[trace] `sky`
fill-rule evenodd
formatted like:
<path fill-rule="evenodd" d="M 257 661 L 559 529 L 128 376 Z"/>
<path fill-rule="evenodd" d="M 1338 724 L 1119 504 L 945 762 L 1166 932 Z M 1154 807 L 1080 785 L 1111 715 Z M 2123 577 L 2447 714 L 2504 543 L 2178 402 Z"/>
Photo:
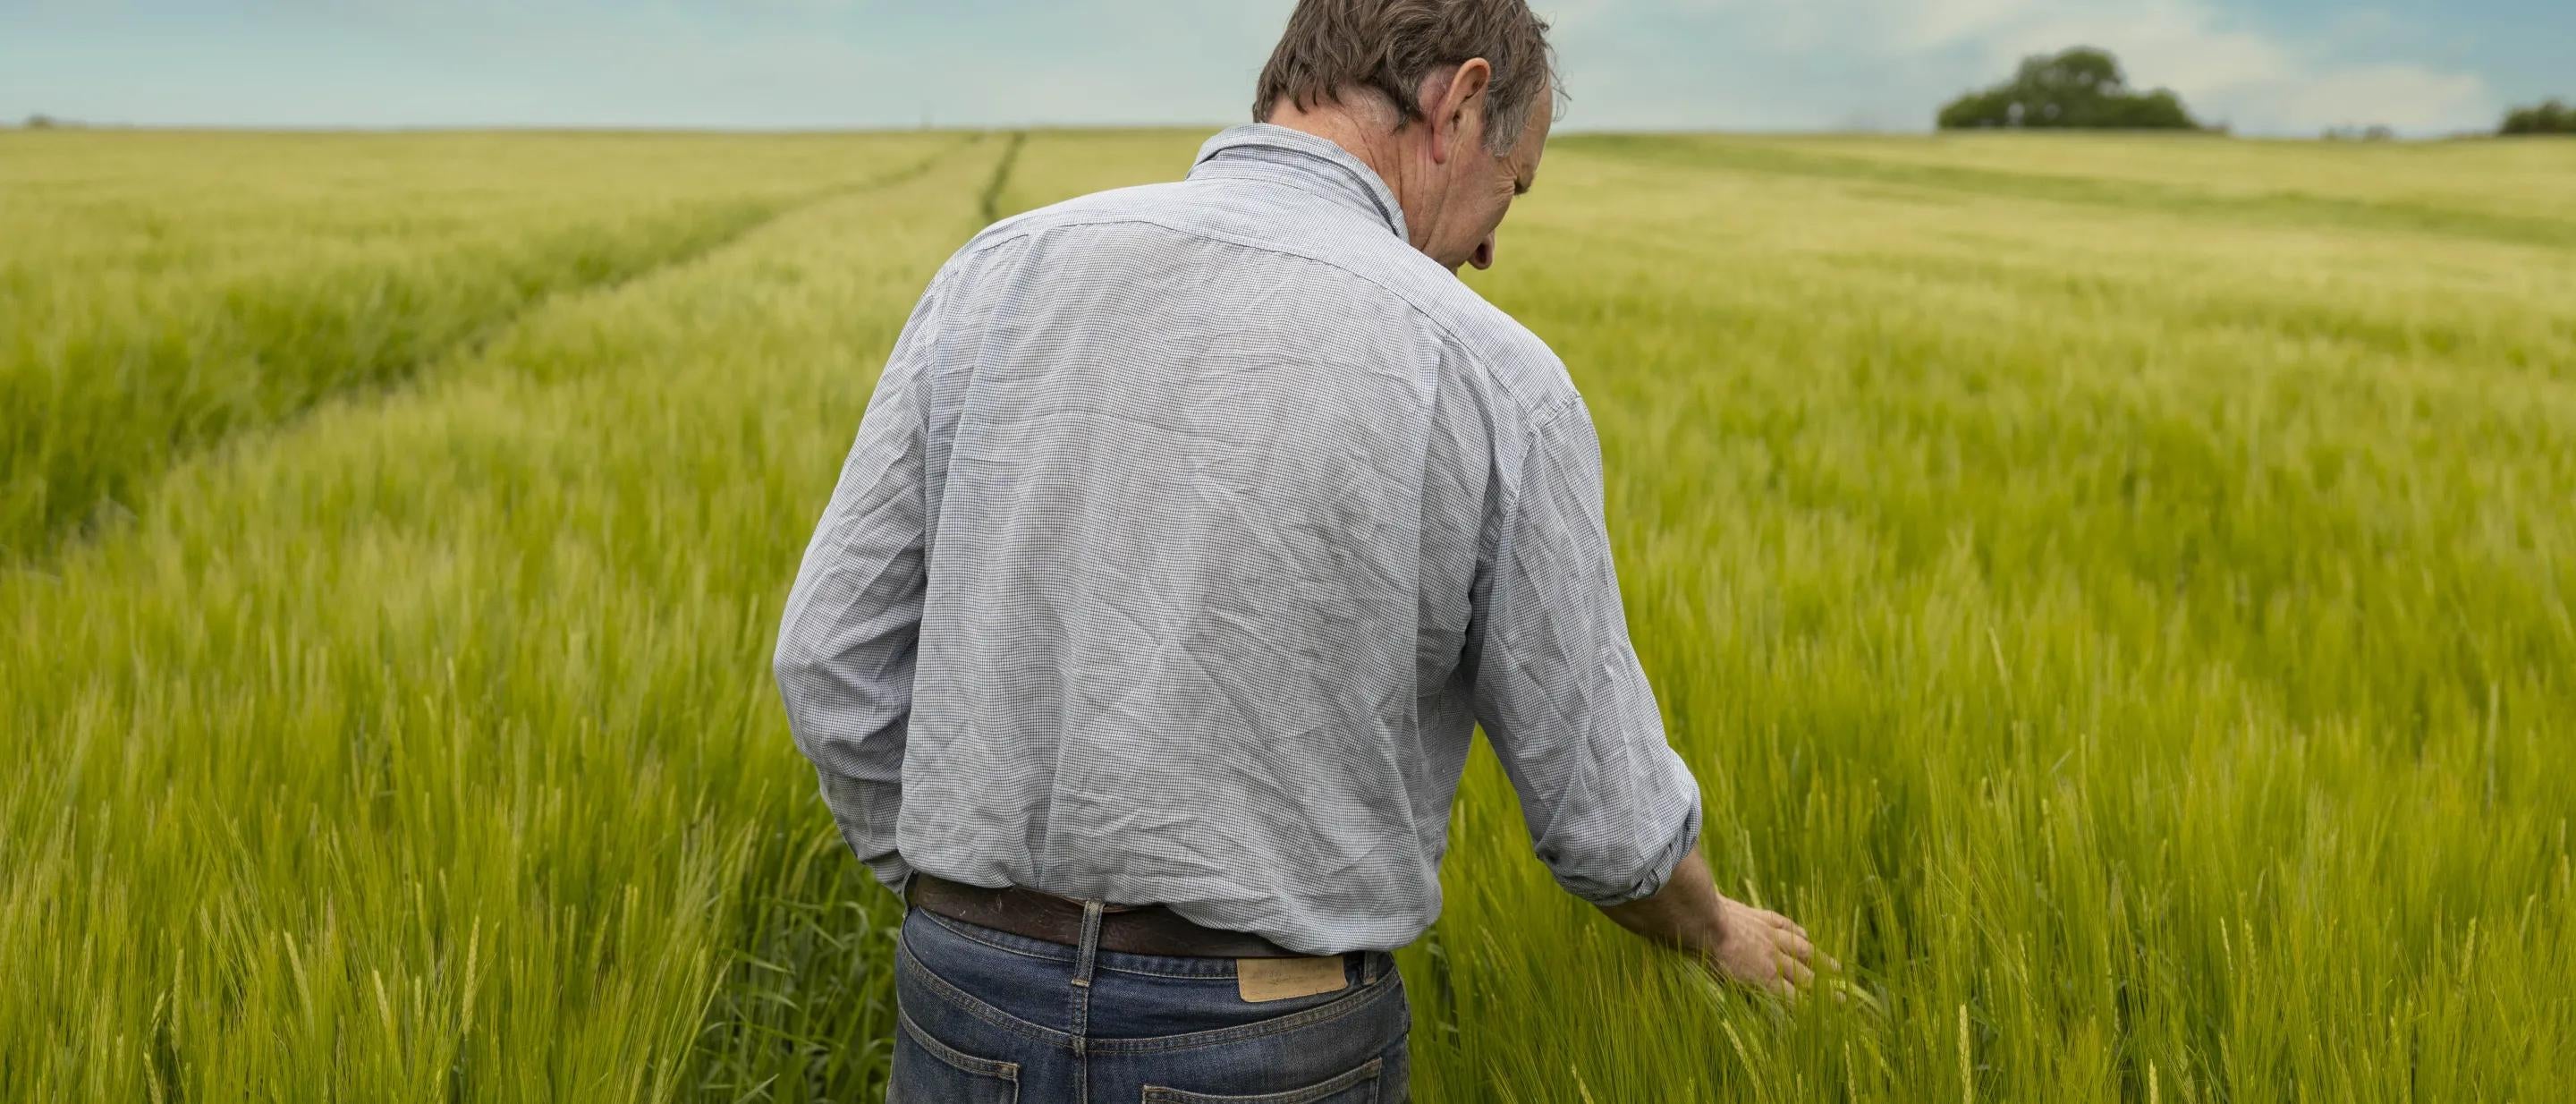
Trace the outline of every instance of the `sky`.
<path fill-rule="evenodd" d="M 920 126 L 1222 125 L 1248 118 L 1250 89 L 1293 0 L 239 0 L 0 0 L 0 122 L 36 113 L 109 124 L 305 127 L 522 126 L 828 129 Z M 2507 106 L 2576 95 L 2576 0 L 2389 0 L 2361 5 L 2309 0 L 1533 0 L 1554 25 L 1572 130 L 1926 130 L 1941 100 L 2006 76 L 2020 56 L 2082 44 L 2113 50 L 2137 87 L 2172 87 L 2198 116 L 2250 134 L 2311 136 L 2328 127 L 2385 124 L 2413 136 L 2492 128 Z"/>

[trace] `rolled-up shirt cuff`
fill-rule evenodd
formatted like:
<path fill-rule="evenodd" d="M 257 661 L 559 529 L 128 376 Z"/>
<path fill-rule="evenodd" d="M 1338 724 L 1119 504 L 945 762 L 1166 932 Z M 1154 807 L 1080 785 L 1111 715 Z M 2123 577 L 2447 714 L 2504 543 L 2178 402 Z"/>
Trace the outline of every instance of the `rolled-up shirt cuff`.
<path fill-rule="evenodd" d="M 1638 872 L 1621 886 L 1605 894 L 1582 894 L 1583 899 L 1598 906 L 1606 907 L 1643 899 L 1660 891 L 1684 856 L 1696 846 L 1701 836 L 1703 816 L 1703 797 L 1694 785 L 1689 791 L 1689 801 L 1676 827 Z"/>

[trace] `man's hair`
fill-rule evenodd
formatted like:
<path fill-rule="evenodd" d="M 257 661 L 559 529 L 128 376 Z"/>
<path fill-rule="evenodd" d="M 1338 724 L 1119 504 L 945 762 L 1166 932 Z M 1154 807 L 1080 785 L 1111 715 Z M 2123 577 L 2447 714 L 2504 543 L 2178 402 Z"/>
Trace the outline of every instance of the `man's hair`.
<path fill-rule="evenodd" d="M 1515 147 L 1541 96 L 1555 86 L 1554 57 L 1546 36 L 1548 26 L 1521 0 L 1300 0 L 1260 77 L 1252 116 L 1265 122 L 1282 98 L 1302 109 L 1340 101 L 1345 90 L 1355 87 L 1381 92 L 1397 109 L 1398 127 L 1425 118 L 1418 94 L 1424 78 L 1436 69 L 1482 57 L 1493 67 L 1487 92 L 1486 149 L 1497 156 Z"/>

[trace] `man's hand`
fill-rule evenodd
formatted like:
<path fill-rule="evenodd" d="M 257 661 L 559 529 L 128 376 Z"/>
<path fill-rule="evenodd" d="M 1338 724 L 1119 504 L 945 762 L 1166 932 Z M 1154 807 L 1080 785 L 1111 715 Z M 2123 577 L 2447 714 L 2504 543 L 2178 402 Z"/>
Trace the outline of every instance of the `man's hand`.
<path fill-rule="evenodd" d="M 1717 901 L 1723 935 L 1718 946 L 1702 950 L 1704 962 L 1723 979 L 1788 995 L 1811 984 L 1814 976 L 1810 964 L 1814 951 L 1804 929 L 1782 914 L 1746 905 L 1721 895 Z"/>
<path fill-rule="evenodd" d="M 1813 948 L 1804 929 L 1781 914 L 1749 906 L 1719 894 L 1700 851 L 1695 847 L 1677 866 L 1659 892 L 1635 901 L 1603 908 L 1604 913 L 1625 928 L 1658 943 L 1692 952 L 1722 980 L 1789 996 L 1812 982 Z"/>

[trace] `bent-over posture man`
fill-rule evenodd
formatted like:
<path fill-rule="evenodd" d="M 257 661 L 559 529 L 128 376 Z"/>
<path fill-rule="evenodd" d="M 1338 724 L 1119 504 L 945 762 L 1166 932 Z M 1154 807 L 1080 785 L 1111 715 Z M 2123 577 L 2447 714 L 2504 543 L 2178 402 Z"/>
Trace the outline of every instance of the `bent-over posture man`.
<path fill-rule="evenodd" d="M 933 278 L 891 353 L 789 600 L 775 661 L 795 735 L 849 844 L 910 906 L 898 942 L 895 1101 L 1403 1100 L 1409 1011 L 1391 955 L 1434 921 L 1452 800 L 1479 723 L 1517 790 L 1538 855 L 1562 886 L 1641 935 L 1696 952 L 1728 979 L 1783 990 L 1806 979 L 1809 944 L 1793 922 L 1721 897 L 1699 852 L 1700 790 L 1672 748 L 1628 636 L 1605 525 L 1598 443 L 1586 406 L 1548 346 L 1457 280 L 1460 265 L 1490 266 L 1505 210 L 1535 179 L 1553 112 L 1551 52 L 1525 0 L 1303 0 L 1259 81 L 1255 123 L 1216 135 L 1183 181 L 1094 194 L 999 222 L 968 242 Z"/>

